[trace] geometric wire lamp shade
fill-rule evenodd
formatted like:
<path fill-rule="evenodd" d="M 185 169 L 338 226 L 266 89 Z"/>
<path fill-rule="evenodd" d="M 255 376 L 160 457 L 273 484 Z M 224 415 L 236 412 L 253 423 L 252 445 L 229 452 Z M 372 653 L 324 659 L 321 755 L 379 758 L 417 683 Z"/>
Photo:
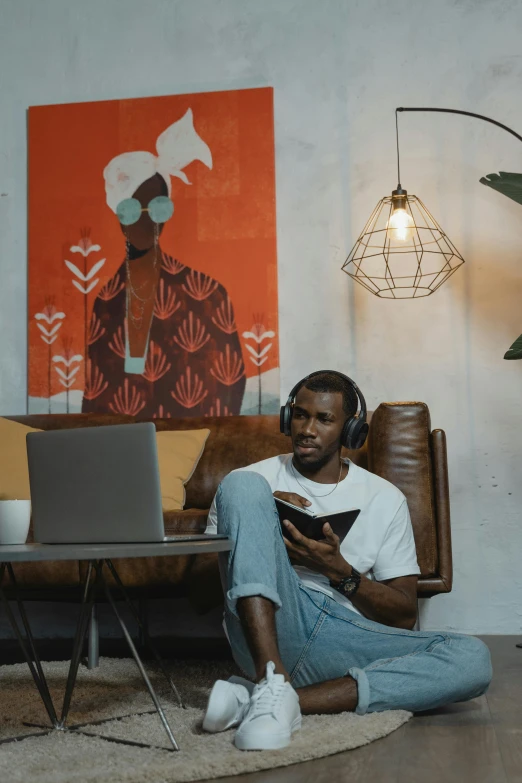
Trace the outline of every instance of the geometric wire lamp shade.
<path fill-rule="evenodd" d="M 399 185 L 397 190 L 379 202 L 341 269 L 378 297 L 393 299 L 416 298 L 430 295 L 442 285 L 465 261 L 420 199 L 415 196 L 409 196 Z"/>

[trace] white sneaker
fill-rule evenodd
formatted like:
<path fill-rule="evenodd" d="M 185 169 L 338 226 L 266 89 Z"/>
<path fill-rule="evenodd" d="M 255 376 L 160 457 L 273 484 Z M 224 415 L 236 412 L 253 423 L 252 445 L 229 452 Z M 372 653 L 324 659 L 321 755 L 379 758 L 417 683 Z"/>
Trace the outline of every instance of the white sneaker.
<path fill-rule="evenodd" d="M 239 725 L 247 713 L 250 702 L 250 697 L 254 687 L 253 683 L 241 677 L 232 676 L 228 681 L 218 680 L 214 685 L 210 694 L 205 715 L 202 726 L 205 731 L 213 733 L 223 731 L 233 727 Z"/>
<path fill-rule="evenodd" d="M 275 674 L 275 666 L 273 662 L 268 662 L 266 669 L 266 678 L 256 685 L 251 696 L 249 708 L 236 733 L 234 743 L 239 750 L 260 750 L 285 748 L 290 742 L 292 733 L 301 728 L 301 716 L 299 700 L 296 692 L 281 674 Z"/>

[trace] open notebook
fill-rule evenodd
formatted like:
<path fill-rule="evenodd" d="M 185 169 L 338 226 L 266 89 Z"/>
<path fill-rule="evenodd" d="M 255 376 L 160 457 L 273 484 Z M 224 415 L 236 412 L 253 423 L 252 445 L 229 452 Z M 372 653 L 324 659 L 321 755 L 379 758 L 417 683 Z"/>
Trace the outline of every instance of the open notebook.
<path fill-rule="evenodd" d="M 342 542 L 355 522 L 361 509 L 352 509 L 316 514 L 310 511 L 296 506 L 279 498 L 274 498 L 278 511 L 283 535 L 291 541 L 292 535 L 282 523 L 285 519 L 290 521 L 304 536 L 316 540 L 324 539 L 323 526 L 327 521 L 334 532 Z"/>

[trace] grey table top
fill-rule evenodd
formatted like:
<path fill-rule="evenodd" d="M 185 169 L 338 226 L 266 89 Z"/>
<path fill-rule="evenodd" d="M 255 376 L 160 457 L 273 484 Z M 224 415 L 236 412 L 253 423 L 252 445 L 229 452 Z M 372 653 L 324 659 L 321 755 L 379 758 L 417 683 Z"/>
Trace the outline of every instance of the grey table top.
<path fill-rule="evenodd" d="M 208 536 L 205 540 L 187 541 L 173 541 L 150 543 L 141 543 L 61 544 L 36 544 L 4 545 L 0 546 L 0 563 L 5 562 L 55 561 L 62 560 L 89 560 L 167 556 L 230 551 L 232 542 L 228 539 L 219 539 L 214 536 Z"/>

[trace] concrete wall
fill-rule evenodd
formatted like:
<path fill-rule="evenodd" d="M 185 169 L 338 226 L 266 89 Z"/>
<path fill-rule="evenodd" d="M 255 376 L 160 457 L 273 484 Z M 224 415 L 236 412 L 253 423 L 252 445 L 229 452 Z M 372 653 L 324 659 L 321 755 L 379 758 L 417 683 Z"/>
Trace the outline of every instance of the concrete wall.
<path fill-rule="evenodd" d="M 282 393 L 307 371 L 329 365 L 357 378 L 372 409 L 382 400 L 424 400 L 430 407 L 433 425 L 447 430 L 451 475 L 455 579 L 454 593 L 423 606 L 423 626 L 487 633 L 519 633 L 522 619 L 522 446 L 522 364 L 503 362 L 502 355 L 522 329 L 520 252 L 522 207 L 478 184 L 479 177 L 498 170 L 522 171 L 522 147 L 518 141 L 495 127 L 471 119 L 440 115 L 402 115 L 402 184 L 425 202 L 467 260 L 463 268 L 433 296 L 419 301 L 381 301 L 350 281 L 339 269 L 376 202 L 396 186 L 393 109 L 399 105 L 428 105 L 460 108 L 486 114 L 522 132 L 522 61 L 520 39 L 522 4 L 513 0 L 363 0 L 91 0 L 0 0 L 0 414 L 24 412 L 26 393 L 26 110 L 29 105 L 156 95 L 199 90 L 269 85 L 275 89 L 281 372 Z"/>

